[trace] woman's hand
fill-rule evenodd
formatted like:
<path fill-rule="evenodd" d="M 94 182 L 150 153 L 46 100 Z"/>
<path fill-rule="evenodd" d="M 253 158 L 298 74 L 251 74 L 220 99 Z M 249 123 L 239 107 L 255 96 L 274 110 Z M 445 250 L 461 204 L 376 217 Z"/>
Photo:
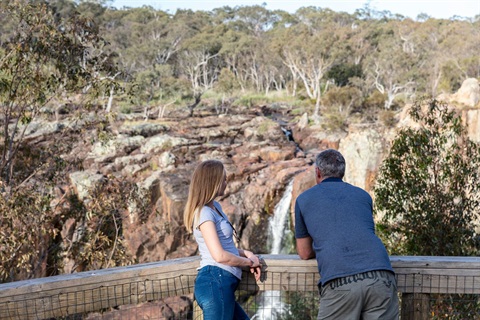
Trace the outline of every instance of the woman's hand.
<path fill-rule="evenodd" d="M 261 277 L 262 265 L 260 259 L 260 257 L 247 250 L 243 250 L 243 252 L 245 256 L 246 257 L 252 261 L 252 265 L 250 267 L 250 271 L 254 276 L 257 282 L 258 281 L 259 281 Z"/>
<path fill-rule="evenodd" d="M 260 266 L 254 267 L 250 267 L 250 272 L 255 275 L 254 276 L 256 281 L 259 281 L 261 277 L 261 273 L 262 267 L 260 264 Z"/>
<path fill-rule="evenodd" d="M 252 263 L 250 266 L 252 268 L 260 267 L 261 265 L 261 264 L 260 260 L 258 256 L 252 254 L 250 257 L 246 257 L 253 262 Z"/>

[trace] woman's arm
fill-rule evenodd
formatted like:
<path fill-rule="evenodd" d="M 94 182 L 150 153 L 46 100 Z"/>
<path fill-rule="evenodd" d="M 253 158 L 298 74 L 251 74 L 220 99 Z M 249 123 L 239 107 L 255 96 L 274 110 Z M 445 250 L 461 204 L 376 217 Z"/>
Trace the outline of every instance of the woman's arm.
<path fill-rule="evenodd" d="M 206 221 L 199 226 L 200 230 L 210 253 L 213 258 L 217 263 L 221 263 L 229 266 L 242 267 L 256 267 L 260 266 L 260 260 L 249 251 L 248 257 L 245 253 L 246 250 L 239 250 L 240 256 L 231 253 L 223 249 L 217 234 L 216 227 L 213 221 Z"/>
<path fill-rule="evenodd" d="M 238 249 L 239 251 L 240 256 L 248 258 L 254 261 L 255 263 L 258 260 L 259 265 L 260 263 L 259 257 L 252 252 L 248 250 L 242 249 Z"/>

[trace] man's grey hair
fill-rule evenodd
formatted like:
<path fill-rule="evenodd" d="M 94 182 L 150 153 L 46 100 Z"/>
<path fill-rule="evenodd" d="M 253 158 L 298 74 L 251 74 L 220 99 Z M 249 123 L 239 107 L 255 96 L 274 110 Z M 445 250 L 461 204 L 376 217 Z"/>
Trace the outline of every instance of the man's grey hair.
<path fill-rule="evenodd" d="M 320 171 L 323 177 L 326 178 L 333 177 L 342 179 L 345 173 L 346 163 L 344 158 L 341 153 L 336 150 L 332 149 L 328 149 L 319 153 L 316 158 L 315 162 L 316 166 Z"/>

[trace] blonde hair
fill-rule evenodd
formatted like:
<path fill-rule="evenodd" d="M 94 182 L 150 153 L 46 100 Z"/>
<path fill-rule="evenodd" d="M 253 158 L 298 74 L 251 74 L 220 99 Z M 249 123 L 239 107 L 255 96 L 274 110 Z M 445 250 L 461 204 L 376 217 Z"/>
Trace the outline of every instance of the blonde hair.
<path fill-rule="evenodd" d="M 194 228 L 193 224 L 197 219 L 197 217 L 202 207 L 214 200 L 217 195 L 219 190 L 222 185 L 225 172 L 222 162 L 215 160 L 208 160 L 199 164 L 195 169 L 190 183 L 187 203 L 184 212 L 184 223 L 188 232 L 192 232 Z"/>

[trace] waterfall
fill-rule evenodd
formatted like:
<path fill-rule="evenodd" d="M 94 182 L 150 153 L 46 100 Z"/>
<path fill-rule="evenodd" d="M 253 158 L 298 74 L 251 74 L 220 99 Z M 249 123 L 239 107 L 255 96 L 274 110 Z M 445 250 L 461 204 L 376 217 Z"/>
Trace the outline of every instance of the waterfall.
<path fill-rule="evenodd" d="M 270 253 L 275 254 L 286 253 L 281 251 L 284 249 L 283 243 L 288 232 L 290 232 L 288 224 L 290 212 L 290 208 L 292 197 L 293 183 L 292 179 L 288 184 L 281 199 L 276 205 L 274 209 L 274 214 L 269 220 L 269 237 L 271 244 L 271 249 Z"/>
<path fill-rule="evenodd" d="M 290 205 L 292 200 L 293 180 L 291 180 L 288 184 L 281 199 L 275 206 L 273 215 L 269 220 L 269 241 L 271 245 L 270 253 L 275 254 L 286 253 L 284 244 L 286 236 L 291 232 L 289 228 Z M 260 295 L 259 294 L 260 301 L 259 303 L 260 307 L 256 314 L 251 319 L 268 320 L 278 319 L 281 314 L 289 313 L 289 306 L 282 301 L 281 292 L 279 291 L 266 291 Z"/>

